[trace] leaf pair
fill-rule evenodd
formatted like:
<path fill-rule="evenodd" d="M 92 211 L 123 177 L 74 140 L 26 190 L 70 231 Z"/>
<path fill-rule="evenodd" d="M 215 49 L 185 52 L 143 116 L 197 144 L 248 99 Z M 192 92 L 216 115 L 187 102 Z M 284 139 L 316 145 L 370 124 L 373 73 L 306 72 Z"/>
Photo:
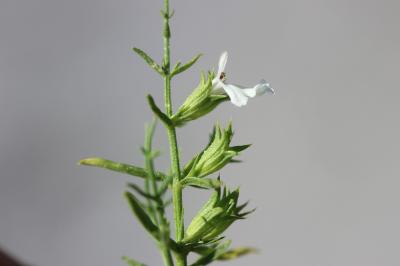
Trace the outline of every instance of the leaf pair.
<path fill-rule="evenodd" d="M 177 63 L 171 72 L 172 73 L 168 73 L 168 69 L 166 69 L 158 64 L 146 53 L 142 50 L 138 48 L 133 48 L 133 51 L 137 53 L 149 66 L 162 76 L 165 76 L 169 75 L 172 79 L 172 77 L 185 71 L 188 69 L 197 62 L 197 61 L 201 56 L 201 54 L 198 55 L 194 57 L 187 63 L 183 65 L 182 66 L 180 62 Z"/>

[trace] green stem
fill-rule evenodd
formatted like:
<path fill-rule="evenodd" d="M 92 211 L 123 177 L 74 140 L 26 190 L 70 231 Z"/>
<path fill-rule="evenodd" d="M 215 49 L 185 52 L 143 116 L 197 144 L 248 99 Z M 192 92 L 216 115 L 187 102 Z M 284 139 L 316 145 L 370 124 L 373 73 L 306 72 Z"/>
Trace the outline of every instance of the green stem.
<path fill-rule="evenodd" d="M 146 180 L 146 188 L 147 192 L 150 192 L 150 188 L 149 183 L 151 183 L 152 193 L 155 197 L 155 208 L 150 199 L 148 205 L 156 215 L 155 220 L 158 225 L 160 229 L 160 238 L 159 245 L 162 255 L 165 266 L 172 266 L 174 265 L 169 245 L 170 234 L 169 233 L 169 227 L 165 218 L 164 204 L 158 189 L 157 182 L 156 182 L 152 150 L 152 141 L 154 133 L 155 123 L 155 119 L 152 124 L 146 129 L 146 134 L 144 150 L 145 156 L 145 163 L 147 172 L 149 176 Z"/>
<path fill-rule="evenodd" d="M 176 262 L 177 266 L 186 266 L 187 264 L 187 255 L 185 254 L 177 254 L 176 257 Z"/>
<path fill-rule="evenodd" d="M 174 219 L 175 225 L 176 242 L 180 242 L 184 237 L 184 217 L 182 197 L 182 187 L 180 183 L 181 175 L 180 171 L 179 156 L 177 141 L 176 130 L 174 126 L 168 126 L 167 130 L 170 149 L 170 153 L 171 165 L 174 177 L 172 186 L 173 194 Z M 163 58 L 163 67 L 165 72 L 164 81 L 165 106 L 167 115 L 172 118 L 173 113 L 171 99 L 171 87 L 170 64 L 170 36 L 171 38 L 169 23 L 170 16 L 169 5 L 169 0 L 164 0 L 164 10 L 163 14 L 164 18 L 163 39 L 163 49 L 164 53 Z M 187 254 L 181 253 L 176 253 L 176 260 L 177 266 L 186 266 L 187 264 L 186 260 Z"/>

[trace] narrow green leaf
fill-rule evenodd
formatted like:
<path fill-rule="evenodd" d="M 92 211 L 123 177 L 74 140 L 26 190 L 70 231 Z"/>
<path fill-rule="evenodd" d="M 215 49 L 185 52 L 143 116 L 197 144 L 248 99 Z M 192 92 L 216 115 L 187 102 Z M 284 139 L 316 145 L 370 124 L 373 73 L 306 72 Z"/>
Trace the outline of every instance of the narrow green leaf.
<path fill-rule="evenodd" d="M 216 249 L 217 249 L 216 256 L 214 257 L 215 259 L 221 255 L 222 254 L 226 252 L 227 252 L 227 251 L 230 246 L 232 242 L 231 240 L 228 240 L 222 243 L 223 244 L 218 245 Z"/>
<path fill-rule="evenodd" d="M 140 203 L 136 197 L 131 193 L 127 191 L 124 194 L 124 195 L 128 202 L 130 206 L 132 211 L 135 215 L 144 228 L 157 240 L 159 239 L 159 230 L 157 226 L 153 223 L 151 219 L 143 208 L 142 208 Z"/>
<path fill-rule="evenodd" d="M 173 68 L 172 73 L 181 66 L 181 62 L 178 61 Z"/>
<path fill-rule="evenodd" d="M 173 202 L 172 196 L 171 198 L 168 198 L 168 199 L 164 201 L 164 207 L 166 207 L 172 204 Z"/>
<path fill-rule="evenodd" d="M 208 252 L 206 248 L 205 252 L 202 255 L 195 263 L 191 264 L 191 266 L 202 266 L 207 265 L 211 263 L 224 253 L 226 252 L 229 247 L 231 243 L 231 241 L 229 240 L 217 246 L 214 246 L 208 249 Z"/>
<path fill-rule="evenodd" d="M 173 126 L 173 124 L 169 117 L 159 109 L 160 108 L 156 105 L 154 100 L 152 96 L 150 95 L 147 96 L 148 102 L 149 104 L 151 109 L 156 116 L 167 126 Z"/>
<path fill-rule="evenodd" d="M 187 63 L 181 66 L 175 67 L 173 71 L 171 73 L 171 77 L 172 77 L 187 70 L 188 69 L 197 62 L 197 61 L 202 55 L 203 54 L 199 54 L 194 57 Z"/>
<path fill-rule="evenodd" d="M 130 266 L 146 266 L 146 265 L 135 260 L 125 256 L 124 257 L 123 255 L 122 260 L 125 262 Z"/>
<path fill-rule="evenodd" d="M 216 250 L 211 250 L 210 252 L 202 256 L 196 261 L 189 266 L 204 266 L 209 264 L 212 263 L 215 255 Z"/>
<path fill-rule="evenodd" d="M 213 188 L 214 189 L 219 189 L 217 188 L 221 187 L 221 181 L 216 179 L 203 178 L 191 177 L 187 177 L 181 180 L 181 184 L 184 186 L 191 186 L 209 189 Z"/>
<path fill-rule="evenodd" d="M 96 167 L 102 168 L 117 172 L 126 174 L 143 178 L 147 178 L 147 174 L 146 170 L 140 167 L 135 166 L 124 163 L 121 163 L 101 158 L 97 157 L 93 157 L 91 158 L 86 158 L 79 161 L 78 164 L 81 165 Z M 164 173 L 160 172 L 156 172 L 156 179 L 159 180 L 163 180 L 167 177 Z"/>
<path fill-rule="evenodd" d="M 154 60 L 143 51 L 141 49 L 137 48 L 133 48 L 133 51 L 137 53 L 148 65 L 161 75 L 164 76 L 165 74 L 161 66 L 157 64 Z"/>
<path fill-rule="evenodd" d="M 172 184 L 173 178 L 173 176 L 171 175 L 167 177 L 163 180 L 163 181 L 159 188 L 158 187 L 157 196 L 163 196 L 168 189 L 168 187 Z"/>
<path fill-rule="evenodd" d="M 154 200 L 158 199 L 155 196 L 151 195 L 148 193 L 147 193 L 140 188 L 140 187 L 133 183 L 128 183 L 127 186 L 135 191 L 139 194 L 147 199 Z"/>
<path fill-rule="evenodd" d="M 217 260 L 221 260 L 223 261 L 228 260 L 232 260 L 240 257 L 246 255 L 259 252 L 257 251 L 259 250 L 249 247 L 241 247 L 233 249 L 227 251 L 224 253 L 220 254 L 217 258 Z"/>

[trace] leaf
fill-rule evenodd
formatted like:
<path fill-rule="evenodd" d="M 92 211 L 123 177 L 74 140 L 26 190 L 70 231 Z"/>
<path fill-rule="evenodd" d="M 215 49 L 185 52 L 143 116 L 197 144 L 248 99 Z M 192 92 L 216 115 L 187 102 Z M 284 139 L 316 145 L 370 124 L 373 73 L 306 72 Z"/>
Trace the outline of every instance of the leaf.
<path fill-rule="evenodd" d="M 146 198 L 151 200 L 155 200 L 158 199 L 154 196 L 147 193 L 140 188 L 140 187 L 133 183 L 128 183 L 127 186 L 132 189 L 136 191 L 137 193 Z"/>
<path fill-rule="evenodd" d="M 231 243 L 232 242 L 228 240 L 221 244 L 217 246 L 215 246 L 209 249 L 209 251 L 204 253 L 195 263 L 191 264 L 191 266 L 203 266 L 209 264 L 218 258 L 222 254 L 226 252 L 226 251 L 229 247 Z"/>
<path fill-rule="evenodd" d="M 127 191 L 124 194 L 124 195 L 128 202 L 130 206 L 132 211 L 138 219 L 139 221 L 146 230 L 147 231 L 157 240 L 159 239 L 159 231 L 157 226 L 153 223 L 151 219 L 143 208 L 142 208 L 140 203 L 136 197 L 131 193 Z"/>
<path fill-rule="evenodd" d="M 106 169 L 117 172 L 126 174 L 143 178 L 147 178 L 147 173 L 145 169 L 139 167 L 124 163 L 121 163 L 101 158 L 97 157 L 93 157 L 89 158 L 86 158 L 79 161 L 78 164 L 81 165 L 97 167 Z M 164 173 L 160 172 L 157 172 L 155 173 L 157 181 L 158 180 L 163 180 L 167 177 Z"/>
<path fill-rule="evenodd" d="M 186 177 L 180 181 L 183 186 L 191 186 L 209 189 L 212 188 L 216 189 L 220 187 L 221 187 L 221 181 L 216 179 L 203 178 L 191 177 Z"/>
<path fill-rule="evenodd" d="M 223 261 L 228 260 L 232 260 L 240 257 L 246 255 L 253 253 L 257 253 L 258 251 L 257 249 L 249 247 L 237 247 L 239 248 L 232 249 L 225 252 L 221 254 L 217 257 L 217 260 L 221 260 Z"/>
<path fill-rule="evenodd" d="M 146 266 L 146 265 L 135 260 L 125 256 L 124 257 L 123 255 L 122 260 L 125 262 L 130 266 Z"/>
<path fill-rule="evenodd" d="M 197 62 L 197 61 L 202 55 L 203 54 L 199 54 L 194 57 L 187 63 L 181 66 L 180 67 L 180 63 L 175 67 L 171 73 L 171 77 L 172 77 L 187 70 L 188 69 Z"/>
<path fill-rule="evenodd" d="M 150 107 L 153 112 L 165 125 L 169 127 L 173 126 L 173 124 L 169 117 L 159 109 L 160 108 L 156 105 L 154 100 L 152 96 L 150 95 L 147 96 L 147 97 Z"/>
<path fill-rule="evenodd" d="M 171 175 L 169 176 L 167 176 L 163 181 L 160 187 L 158 188 L 157 195 L 160 196 L 164 195 L 165 193 L 168 189 L 168 188 L 171 184 L 173 180 L 173 176 Z"/>
<path fill-rule="evenodd" d="M 143 51 L 141 49 L 137 48 L 133 48 L 133 51 L 137 53 L 148 65 L 161 75 L 164 76 L 165 74 L 165 73 L 160 65 L 159 65 L 149 56 Z"/>

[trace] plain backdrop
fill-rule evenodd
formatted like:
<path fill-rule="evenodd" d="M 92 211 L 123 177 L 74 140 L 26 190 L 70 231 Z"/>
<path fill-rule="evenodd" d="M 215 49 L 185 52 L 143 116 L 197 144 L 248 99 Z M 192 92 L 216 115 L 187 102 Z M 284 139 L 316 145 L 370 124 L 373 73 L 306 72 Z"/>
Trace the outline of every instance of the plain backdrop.
<path fill-rule="evenodd" d="M 246 107 L 240 109 L 226 102 L 214 112 L 178 131 L 182 162 L 186 162 L 207 143 L 208 135 L 215 120 L 225 124 L 232 119 L 235 131 L 234 144 L 255 144 L 239 158 L 245 162 L 228 166 L 220 174 L 231 187 L 241 186 L 241 200 L 258 209 L 246 221 L 236 223 L 225 235 L 233 241 L 233 246 L 255 246 L 261 252 L 224 265 L 321 266 L 398 266 L 400 242 L 400 131 L 399 78 L 400 56 L 400 2 L 395 0 L 336 0 L 200 1 L 172 0 L 171 5 L 175 12 L 172 22 L 172 61 L 186 61 L 199 52 L 205 53 L 199 63 L 173 81 L 173 100 L 175 109 L 198 83 L 200 71 L 215 69 L 220 53 L 227 49 L 230 55 L 226 73 L 230 82 L 251 86 L 264 77 L 277 90 L 276 95 L 252 99 Z M 160 0 L 0 0 L 0 246 L 34 266 L 95 266 L 124 265 L 120 257 L 125 254 L 151 265 L 161 265 L 161 260 L 153 243 L 132 216 L 122 196 L 126 181 L 137 179 L 104 170 L 75 165 L 80 158 L 98 156 L 141 165 L 143 161 L 139 149 L 143 141 L 143 124 L 153 118 L 144 98 L 149 92 L 162 104 L 162 80 L 131 51 L 134 46 L 142 48 L 158 60 L 162 55 Z M 187 223 L 208 196 L 208 192 L 189 189 L 184 192 Z M 155 144 L 164 154 L 157 162 L 158 169 L 167 170 L 169 152 L 163 127 L 159 125 Z"/>

